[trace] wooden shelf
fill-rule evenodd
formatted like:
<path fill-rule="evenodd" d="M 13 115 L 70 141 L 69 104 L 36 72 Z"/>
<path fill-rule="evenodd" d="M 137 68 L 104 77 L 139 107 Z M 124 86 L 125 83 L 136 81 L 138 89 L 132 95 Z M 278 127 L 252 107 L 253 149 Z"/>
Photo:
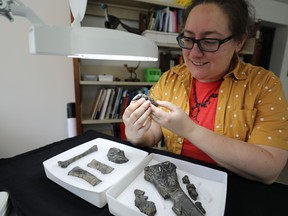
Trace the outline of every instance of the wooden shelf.
<path fill-rule="evenodd" d="M 90 85 L 107 86 L 151 86 L 156 83 L 152 82 L 133 82 L 117 81 L 80 81 L 80 85 Z"/>
<path fill-rule="evenodd" d="M 175 8 L 184 9 L 184 7 L 175 3 L 175 1 L 171 0 L 106 0 L 105 3 L 108 4 L 125 6 L 146 9 L 150 10 L 152 8 L 156 6 L 170 7 Z M 88 0 L 88 3 L 91 4 L 99 4 L 99 1 L 97 0 Z"/>
<path fill-rule="evenodd" d="M 101 120 L 97 119 L 93 120 L 89 119 L 83 119 L 82 122 L 82 124 L 87 125 L 103 124 L 107 124 L 120 123 L 124 121 L 121 119 L 105 119 Z"/>

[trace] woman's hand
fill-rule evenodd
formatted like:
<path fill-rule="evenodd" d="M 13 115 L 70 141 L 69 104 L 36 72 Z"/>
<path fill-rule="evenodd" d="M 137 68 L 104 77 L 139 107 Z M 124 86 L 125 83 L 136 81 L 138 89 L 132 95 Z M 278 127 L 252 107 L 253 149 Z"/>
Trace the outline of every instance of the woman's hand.
<path fill-rule="evenodd" d="M 131 103 L 125 110 L 122 117 L 125 125 L 125 130 L 126 136 L 130 142 L 134 143 L 135 144 L 140 143 L 143 138 L 145 134 L 149 129 L 151 126 L 152 121 L 150 117 L 151 112 L 152 112 L 151 106 L 151 102 L 147 101 L 143 98 L 140 99 L 135 101 L 132 101 Z"/>
<path fill-rule="evenodd" d="M 180 136 L 185 137 L 197 126 L 182 109 L 175 105 L 167 101 L 156 101 L 159 105 L 159 107 L 163 107 L 167 109 L 169 111 L 167 112 L 164 111 L 160 108 L 158 108 L 154 106 L 151 106 L 152 110 L 152 114 L 151 116 L 153 120 L 163 127 Z"/>

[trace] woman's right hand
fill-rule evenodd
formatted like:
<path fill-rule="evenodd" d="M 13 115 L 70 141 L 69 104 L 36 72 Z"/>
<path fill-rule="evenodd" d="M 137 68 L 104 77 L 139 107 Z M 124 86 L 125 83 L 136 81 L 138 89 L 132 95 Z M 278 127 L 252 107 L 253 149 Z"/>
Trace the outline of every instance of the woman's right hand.
<path fill-rule="evenodd" d="M 151 109 L 151 103 L 148 99 L 147 101 L 143 98 L 140 99 L 135 101 L 132 101 L 128 107 L 125 110 L 122 117 L 123 121 L 125 125 L 125 131 L 127 139 L 134 144 L 141 144 L 144 140 L 144 136 L 151 126 L 152 122 L 151 117 L 150 119 Z"/>

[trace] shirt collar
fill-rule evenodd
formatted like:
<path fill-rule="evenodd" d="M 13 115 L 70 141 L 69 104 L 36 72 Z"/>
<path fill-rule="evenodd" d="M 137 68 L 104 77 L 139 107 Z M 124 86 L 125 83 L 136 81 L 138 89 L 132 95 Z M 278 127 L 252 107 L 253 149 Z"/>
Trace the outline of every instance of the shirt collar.
<path fill-rule="evenodd" d="M 224 79 L 230 77 L 232 77 L 238 80 L 243 80 L 247 79 L 247 72 L 245 72 L 245 64 L 240 60 L 238 55 L 236 54 L 235 53 L 232 59 L 232 64 L 230 64 L 235 66 L 224 76 Z"/>

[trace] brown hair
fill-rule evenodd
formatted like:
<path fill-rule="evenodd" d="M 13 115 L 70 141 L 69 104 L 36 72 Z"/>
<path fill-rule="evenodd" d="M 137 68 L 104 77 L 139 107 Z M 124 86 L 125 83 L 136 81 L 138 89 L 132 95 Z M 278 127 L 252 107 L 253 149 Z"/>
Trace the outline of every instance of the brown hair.
<path fill-rule="evenodd" d="M 193 0 L 191 4 L 185 9 L 183 14 L 184 16 L 184 20 L 186 20 L 191 10 L 195 7 L 202 4 L 206 4 L 210 3 L 215 4 L 218 6 L 225 12 L 229 19 L 229 26 L 228 26 L 235 40 L 243 40 L 243 34 L 244 36 L 247 32 L 249 36 L 253 32 L 254 26 L 254 9 L 253 7 L 248 1 L 244 0 Z"/>

